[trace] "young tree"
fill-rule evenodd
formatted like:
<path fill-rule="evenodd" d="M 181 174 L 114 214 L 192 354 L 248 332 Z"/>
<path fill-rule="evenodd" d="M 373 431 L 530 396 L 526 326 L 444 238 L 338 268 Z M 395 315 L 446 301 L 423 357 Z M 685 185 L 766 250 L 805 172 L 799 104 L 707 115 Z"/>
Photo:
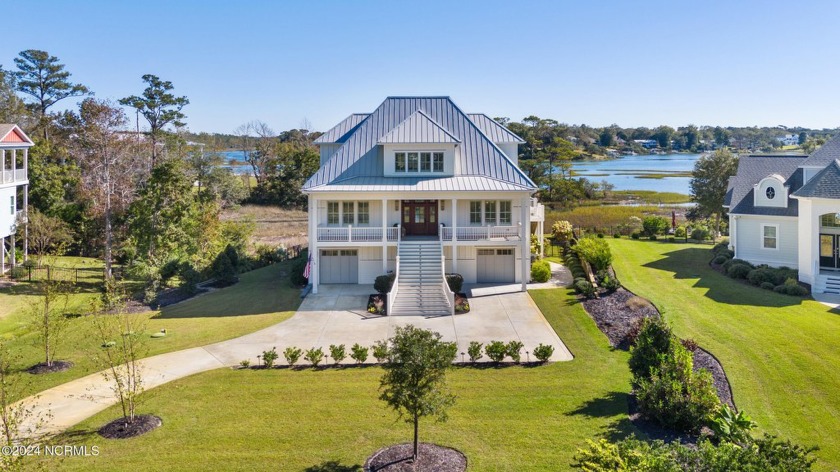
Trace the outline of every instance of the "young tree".
<path fill-rule="evenodd" d="M 715 237 L 716 239 L 720 229 L 720 220 L 725 211 L 723 207 L 725 196 L 727 190 L 729 178 L 737 173 L 738 158 L 727 149 L 720 149 L 712 153 L 703 156 L 696 162 L 693 172 L 693 176 L 690 182 L 690 196 L 692 201 L 696 203 L 700 214 L 715 215 Z"/>
<path fill-rule="evenodd" d="M 142 75 L 142 80 L 148 85 L 141 96 L 133 95 L 119 100 L 119 104 L 135 108 L 149 123 L 150 130 L 149 134 L 152 146 L 152 154 L 151 167 L 156 166 L 157 150 L 157 144 L 161 137 L 165 127 L 170 124 L 179 127 L 185 126 L 182 120 L 187 116 L 180 111 L 190 103 L 186 96 L 176 97 L 170 92 L 175 88 L 170 81 L 163 81 L 157 76 L 150 74 Z"/>
<path fill-rule="evenodd" d="M 13 59 L 19 71 L 15 72 L 17 90 L 32 97 L 34 101 L 33 106 L 41 122 L 45 140 L 49 140 L 49 118 L 47 112 L 50 107 L 56 103 L 67 98 L 90 94 L 89 89 L 84 85 L 72 83 L 68 80 L 71 74 L 65 70 L 65 65 L 60 63 L 58 58 L 44 51 L 29 49 L 19 53 L 19 57 Z"/>
<path fill-rule="evenodd" d="M 385 372 L 380 381 L 380 399 L 384 401 L 409 423 L 413 424 L 414 431 L 413 442 L 413 460 L 417 461 L 419 445 L 419 422 L 421 417 L 434 416 L 440 421 L 446 420 L 446 409 L 454 403 L 455 397 L 446 389 L 445 375 L 457 355 L 457 347 L 454 343 L 442 341 L 439 333 L 408 326 L 397 327 L 394 335 L 389 341 L 390 347 L 386 361 L 383 366 Z"/>
<path fill-rule="evenodd" d="M 50 254 L 59 255 L 63 254 L 67 245 L 72 242 L 73 236 L 72 232 L 68 224 L 59 218 L 49 216 L 30 206 L 27 213 L 28 219 L 28 229 L 29 247 L 37 254 L 39 266 L 43 257 Z"/>
<path fill-rule="evenodd" d="M 37 283 L 38 293 L 38 298 L 31 304 L 29 313 L 31 324 L 44 352 L 44 365 L 52 368 L 56 353 L 63 339 L 63 335 L 68 325 L 68 320 L 65 315 L 70 293 L 70 284 L 59 280 L 44 280 Z"/>
<path fill-rule="evenodd" d="M 110 277 L 112 273 L 112 258 L 114 242 L 114 219 L 134 198 L 136 184 L 142 171 L 138 162 L 134 157 L 131 140 L 121 139 L 117 133 L 128 123 L 123 111 L 109 102 L 89 98 L 82 102 L 79 114 L 79 124 L 74 145 L 81 173 L 81 186 L 83 194 L 89 201 L 88 207 L 93 216 L 102 220 L 104 225 L 104 253 L 106 277 Z"/>

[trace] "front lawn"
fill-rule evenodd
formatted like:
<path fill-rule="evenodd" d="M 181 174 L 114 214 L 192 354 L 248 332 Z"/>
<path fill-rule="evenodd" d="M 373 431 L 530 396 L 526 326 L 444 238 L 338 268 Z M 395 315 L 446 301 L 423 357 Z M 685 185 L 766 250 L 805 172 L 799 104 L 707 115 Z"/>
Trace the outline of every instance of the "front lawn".
<path fill-rule="evenodd" d="M 230 287 L 191 299 L 170 307 L 144 314 L 148 319 L 148 333 L 166 329 L 168 334 L 164 338 L 148 339 L 149 356 L 225 340 L 253 332 L 284 320 L 293 315 L 300 303 L 299 290 L 290 286 L 288 278 L 289 262 L 270 266 L 242 274 L 240 282 Z M 88 316 L 71 320 L 58 359 L 71 360 L 76 366 L 66 371 L 52 374 L 34 375 L 21 373 L 29 384 L 25 393 L 31 394 L 89 374 L 97 370 L 89 355 L 100 348 L 90 335 L 93 329 Z M 23 357 L 16 367 L 24 369 L 43 360 L 43 352 L 36 343 L 35 335 L 26 326 L 27 301 L 33 298 L 29 284 L 23 283 L 0 291 L 0 306 L 14 306 L 0 323 L 0 336 L 5 337 L 10 348 Z M 84 313 L 89 299 L 98 295 L 89 291 L 73 297 L 70 311 Z"/>
<path fill-rule="evenodd" d="M 58 441 L 100 446 L 100 457 L 70 458 L 60 465 L 66 470 L 331 470 L 357 470 L 369 454 L 386 445 L 411 440 L 410 425 L 395 421 L 395 415 L 376 397 L 381 369 L 377 367 L 360 368 L 292 371 L 285 369 L 262 371 L 221 369 L 178 380 L 147 393 L 141 410 L 162 416 L 163 426 L 148 435 L 128 440 L 103 440 L 93 431 L 120 414 L 113 407 L 77 426 Z M 634 430 L 627 419 L 627 396 L 630 378 L 626 352 L 610 350 L 606 339 L 569 291 L 560 289 L 531 291 L 532 297 L 576 358 L 572 361 L 539 367 L 455 368 L 448 377 L 457 400 L 446 423 L 421 422 L 421 439 L 455 447 L 467 454 L 470 470 L 566 470 L 577 448 L 596 435 L 619 439 Z"/>
<path fill-rule="evenodd" d="M 804 445 L 820 446 L 818 469 L 835 469 L 840 467 L 840 448 L 836 441 L 840 434 L 840 314 L 817 302 L 778 294 L 740 283 L 718 273 L 707 266 L 711 256 L 709 246 L 609 239 L 614 255 L 614 266 L 621 281 L 633 292 L 649 299 L 657 305 L 680 337 L 692 338 L 719 358 L 733 387 L 735 404 L 752 416 L 762 431 L 780 435 Z"/>

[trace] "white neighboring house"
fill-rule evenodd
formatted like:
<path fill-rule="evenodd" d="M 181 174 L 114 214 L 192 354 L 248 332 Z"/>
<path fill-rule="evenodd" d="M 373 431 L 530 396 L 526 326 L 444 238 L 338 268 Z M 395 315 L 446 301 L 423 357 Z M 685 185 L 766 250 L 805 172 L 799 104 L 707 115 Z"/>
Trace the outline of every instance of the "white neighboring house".
<path fill-rule="evenodd" d="M 33 144 L 29 137 L 15 124 L 0 124 L 0 239 L 0 274 L 5 273 L 7 269 L 15 265 L 14 253 L 16 245 L 15 238 L 21 223 L 24 227 L 22 242 L 23 251 L 26 258 L 28 251 L 26 229 L 26 209 L 28 205 L 28 150 Z"/>
<path fill-rule="evenodd" d="M 447 97 L 389 97 L 373 113 L 351 115 L 315 141 L 320 147 L 321 167 L 302 187 L 309 199 L 309 245 L 311 257 L 310 283 L 315 294 L 321 284 L 372 284 L 377 276 L 395 271 L 397 279 L 387 301 L 389 314 L 452 314 L 455 305 L 442 274 L 462 273 L 465 283 L 519 283 L 523 292 L 530 277 L 530 248 L 531 222 L 535 223 L 537 234 L 543 234 L 544 209 L 532 196 L 538 188 L 518 167 L 518 146 L 523 140 L 484 114 L 466 114 Z"/>
<path fill-rule="evenodd" d="M 840 135 L 829 141 L 810 155 L 747 156 L 740 158 L 737 174 L 730 179 L 725 205 L 729 209 L 730 229 L 730 246 L 735 252 L 735 257 L 757 264 L 765 264 L 776 267 L 785 266 L 798 269 L 800 281 L 811 285 L 813 293 L 840 293 Z"/>

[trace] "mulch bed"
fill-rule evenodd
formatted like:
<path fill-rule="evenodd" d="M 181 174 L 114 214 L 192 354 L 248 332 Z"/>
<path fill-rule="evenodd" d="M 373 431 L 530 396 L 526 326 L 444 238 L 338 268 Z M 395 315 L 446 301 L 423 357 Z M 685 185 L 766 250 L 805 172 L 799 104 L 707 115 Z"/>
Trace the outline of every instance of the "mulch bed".
<path fill-rule="evenodd" d="M 734 409 L 736 409 L 732 395 L 731 387 L 725 372 L 719 361 L 710 353 L 699 347 L 693 352 L 694 370 L 705 369 L 711 372 L 716 390 L 717 394 L 721 401 Z"/>
<path fill-rule="evenodd" d="M 631 333 L 642 318 L 659 316 L 658 310 L 648 301 L 622 288 L 612 293 L 600 292 L 600 298 L 583 299 L 584 308 L 594 320 L 599 329 L 606 335 L 613 347 L 624 350 L 629 350 Z"/>
<path fill-rule="evenodd" d="M 154 430 L 162 425 L 162 419 L 153 415 L 137 415 L 133 423 L 127 424 L 125 418 L 120 418 L 111 422 L 100 428 L 98 432 L 100 436 L 109 439 L 124 439 L 138 436 Z"/>
<path fill-rule="evenodd" d="M 405 443 L 381 449 L 368 458 L 364 466 L 364 472 L 376 472 L 380 471 L 387 472 L 461 472 L 467 469 L 467 460 L 463 453 L 455 449 L 428 443 L 419 443 L 419 450 L 418 459 L 415 464 L 411 462 L 413 443 Z"/>
<path fill-rule="evenodd" d="M 178 288 L 175 289 L 164 291 L 158 294 L 155 300 L 157 306 L 162 307 L 175 304 L 207 292 L 209 290 L 199 288 L 196 292 L 191 294 L 184 290 Z"/>
<path fill-rule="evenodd" d="M 40 363 L 33 366 L 26 370 L 31 374 L 36 375 L 52 373 L 65 371 L 71 368 L 74 364 L 70 361 L 59 360 L 53 361 L 51 366 L 49 366 L 45 363 Z"/>

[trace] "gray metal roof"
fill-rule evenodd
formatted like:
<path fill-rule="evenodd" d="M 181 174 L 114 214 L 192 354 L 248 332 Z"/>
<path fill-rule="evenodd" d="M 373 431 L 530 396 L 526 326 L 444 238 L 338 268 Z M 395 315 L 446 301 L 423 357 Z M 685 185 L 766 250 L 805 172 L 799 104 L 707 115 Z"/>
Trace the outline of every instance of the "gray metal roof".
<path fill-rule="evenodd" d="M 815 198 L 823 198 L 840 199 L 840 162 L 835 160 L 810 179 L 807 183 L 793 194 L 798 197 Z"/>
<path fill-rule="evenodd" d="M 747 214 L 777 216 L 798 216 L 798 200 L 789 197 L 787 208 L 769 207 L 754 207 L 754 186 L 766 177 L 777 174 L 785 180 L 785 184 L 789 189 L 789 196 L 802 186 L 803 172 L 799 167 L 805 160 L 807 156 L 795 155 L 779 155 L 769 156 L 752 155 L 740 157 L 736 176 L 730 178 L 728 193 L 730 213 L 737 214 Z"/>
<path fill-rule="evenodd" d="M 828 141 L 822 146 L 809 155 L 808 159 L 801 165 L 805 166 L 822 167 L 827 166 L 840 158 L 840 135 L 838 135 Z"/>
<path fill-rule="evenodd" d="M 357 113 L 349 116 L 341 122 L 320 136 L 316 140 L 312 141 L 317 144 L 340 143 L 354 129 L 370 114 L 362 113 Z"/>
<path fill-rule="evenodd" d="M 467 115 L 471 120 L 489 139 L 495 143 L 525 143 L 523 139 L 502 125 L 485 114 L 481 113 L 471 113 Z"/>
<path fill-rule="evenodd" d="M 356 177 L 311 189 L 310 192 L 357 192 L 361 191 L 370 192 L 443 191 L 514 191 L 519 192 L 532 190 L 528 187 L 481 176 L 457 176 L 455 177 L 429 178 L 413 177 Z"/>
<path fill-rule="evenodd" d="M 439 125 L 421 110 L 418 110 L 413 113 L 401 123 L 379 139 L 378 143 L 382 144 L 389 143 L 460 143 L 461 141 Z"/>
<path fill-rule="evenodd" d="M 342 138 L 342 144 L 321 168 L 304 184 L 303 189 L 307 191 L 323 186 L 342 183 L 350 179 L 361 177 L 383 177 L 383 159 L 381 147 L 378 143 L 380 139 L 418 110 L 422 110 L 428 117 L 453 136 L 462 141 L 456 150 L 457 167 L 460 171 L 458 176 L 478 176 L 512 184 L 530 190 L 536 190 L 536 185 L 514 164 L 503 153 L 472 120 L 447 97 L 388 97 L 378 108 Z"/>

